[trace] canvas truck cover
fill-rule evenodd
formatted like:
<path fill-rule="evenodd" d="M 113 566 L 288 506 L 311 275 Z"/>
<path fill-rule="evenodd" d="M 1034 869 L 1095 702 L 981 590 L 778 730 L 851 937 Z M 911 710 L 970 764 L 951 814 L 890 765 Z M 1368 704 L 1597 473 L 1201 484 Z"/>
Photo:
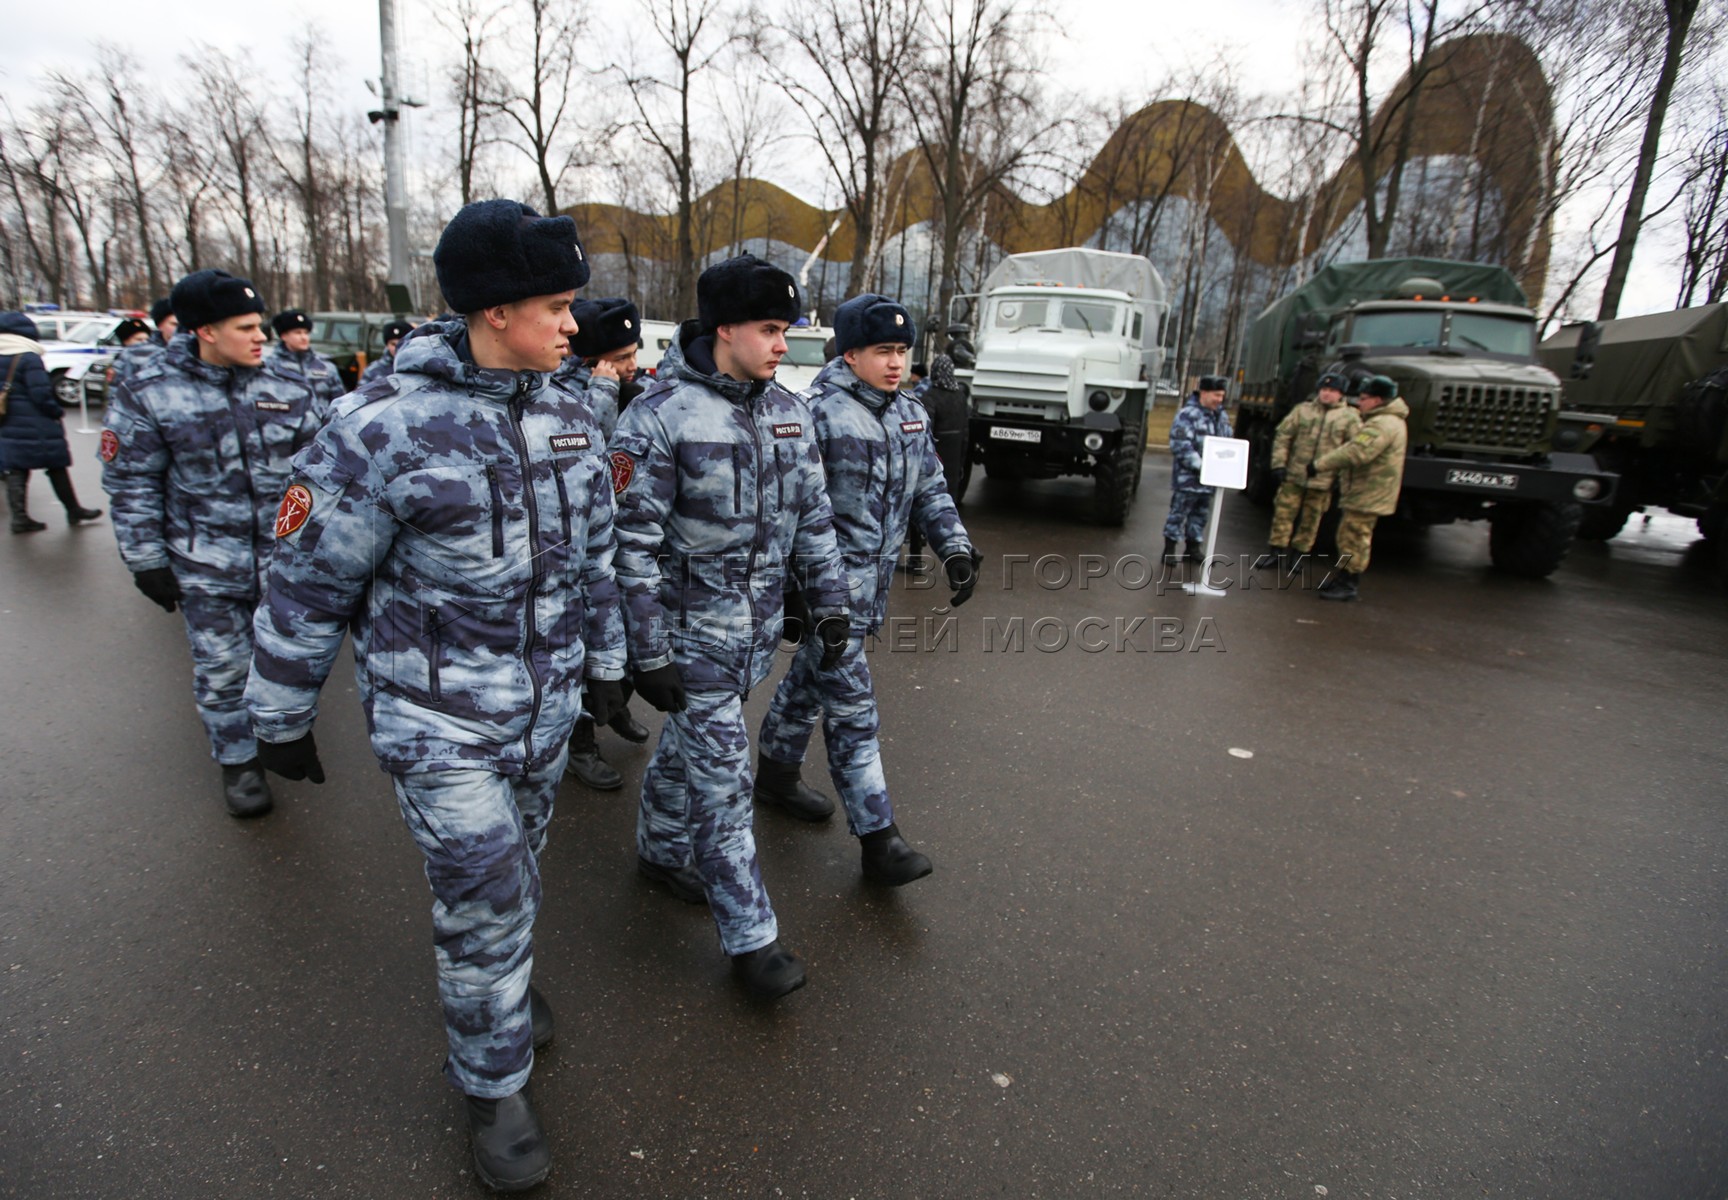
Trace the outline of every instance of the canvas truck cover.
<path fill-rule="evenodd" d="M 1728 302 L 1668 312 L 1599 322 L 1600 339 L 1589 378 L 1578 381 L 1569 377 L 1582 326 L 1569 324 L 1541 343 L 1538 353 L 1542 363 L 1562 379 L 1566 408 L 1611 414 L 1627 418 L 1643 418 L 1656 409 L 1676 404 L 1687 384 L 1728 365 Z"/>
<path fill-rule="evenodd" d="M 1404 281 L 1415 276 L 1436 279 L 1452 297 L 1526 306 L 1527 298 L 1513 275 L 1503 267 L 1488 264 L 1415 257 L 1330 264 L 1294 290 L 1273 302 L 1257 317 L 1248 334 L 1244 361 L 1246 382 L 1258 384 L 1278 380 L 1281 364 L 1288 366 L 1295 362 L 1294 341 L 1299 318 L 1313 312 L 1332 313 L 1356 301 L 1389 298 Z"/>
<path fill-rule="evenodd" d="M 1119 291 L 1161 309 L 1165 308 L 1167 295 L 1164 281 L 1149 261 L 1143 256 L 1081 248 L 1068 248 L 1009 255 L 986 276 L 981 290 L 986 294 L 999 287 L 1029 284 L 1059 284 L 1063 286 Z M 1149 332 L 1156 328 L 1157 321 L 1148 322 Z"/>

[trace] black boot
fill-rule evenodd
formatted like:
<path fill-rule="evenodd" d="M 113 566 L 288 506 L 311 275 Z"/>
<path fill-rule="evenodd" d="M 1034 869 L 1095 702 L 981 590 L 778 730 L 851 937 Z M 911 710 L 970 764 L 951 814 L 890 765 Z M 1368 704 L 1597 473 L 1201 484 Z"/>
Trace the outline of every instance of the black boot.
<path fill-rule="evenodd" d="M 270 812 L 273 806 L 273 796 L 258 760 L 255 758 L 243 764 L 222 766 L 224 800 L 229 814 L 238 818 L 256 817 Z"/>
<path fill-rule="evenodd" d="M 602 791 L 618 790 L 623 784 L 623 776 L 600 757 L 596 740 L 596 726 L 591 718 L 583 715 L 576 723 L 570 740 L 567 770 L 591 789 Z"/>
<path fill-rule="evenodd" d="M 664 885 L 674 897 L 691 904 L 707 904 L 704 886 L 700 876 L 693 866 L 672 867 L 653 862 L 638 855 L 638 874 L 644 878 Z"/>
<path fill-rule="evenodd" d="M 533 1047 L 536 1051 L 546 1048 L 553 1042 L 555 1035 L 555 1023 L 552 1011 L 544 997 L 531 983 L 528 992 Z"/>
<path fill-rule="evenodd" d="M 1266 551 L 1257 558 L 1253 564 L 1253 570 L 1262 570 L 1274 567 L 1282 568 L 1288 553 L 1288 548 L 1269 544 Z"/>
<path fill-rule="evenodd" d="M 69 473 L 65 468 L 55 468 L 47 471 L 52 489 L 65 510 L 70 525 L 74 526 L 100 518 L 103 512 L 99 509 L 85 508 L 80 505 Z"/>
<path fill-rule="evenodd" d="M 1204 569 L 1204 550 L 1203 543 L 1189 539 L 1186 543 L 1186 557 L 1189 562 Z"/>
<path fill-rule="evenodd" d="M 549 1175 L 551 1160 L 549 1144 L 525 1088 L 512 1095 L 496 1100 L 470 1096 L 464 1097 L 476 1173 L 487 1187 L 500 1192 L 524 1191 L 542 1182 Z"/>
<path fill-rule="evenodd" d="M 1162 556 L 1162 564 L 1165 569 L 1174 569 L 1179 563 L 1180 559 L 1177 553 L 1177 541 L 1170 538 L 1165 538 Z"/>
<path fill-rule="evenodd" d="M 10 532 L 14 534 L 37 532 L 47 529 L 46 523 L 31 519 L 27 510 L 28 474 L 22 471 L 5 472 L 5 487 L 7 500 L 11 513 Z"/>
<path fill-rule="evenodd" d="M 608 727 L 627 741 L 640 745 L 647 741 L 650 731 L 633 717 L 626 707 L 610 720 Z"/>
<path fill-rule="evenodd" d="M 800 776 L 802 763 L 781 763 L 759 754 L 753 799 L 779 809 L 799 819 L 812 822 L 825 821 L 834 813 L 834 800 L 802 783 Z"/>
<path fill-rule="evenodd" d="M 1360 600 L 1357 583 L 1360 574 L 1343 570 L 1336 570 L 1317 593 L 1320 599 L 1346 602 Z"/>
<path fill-rule="evenodd" d="M 733 973 L 752 999 L 761 1002 L 772 1001 L 802 987 L 806 982 L 806 973 L 802 961 L 775 941 L 761 948 L 731 957 Z"/>
<path fill-rule="evenodd" d="M 911 847 L 900 834 L 896 824 L 890 824 L 887 828 L 860 836 L 863 876 L 870 882 L 892 887 L 902 886 L 931 874 L 934 866 L 929 858 Z"/>

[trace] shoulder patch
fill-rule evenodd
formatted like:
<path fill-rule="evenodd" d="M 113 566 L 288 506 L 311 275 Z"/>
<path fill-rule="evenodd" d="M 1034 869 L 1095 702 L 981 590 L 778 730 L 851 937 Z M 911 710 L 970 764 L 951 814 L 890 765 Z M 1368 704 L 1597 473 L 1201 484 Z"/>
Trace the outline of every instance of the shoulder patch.
<path fill-rule="evenodd" d="M 281 539 L 291 535 L 300 529 L 309 517 L 313 506 L 313 497 L 309 488 L 296 482 L 288 487 L 280 504 L 274 527 L 274 538 Z"/>
<path fill-rule="evenodd" d="M 566 452 L 590 449 L 591 443 L 589 436 L 584 432 L 553 434 L 549 439 L 549 446 L 556 452 Z"/>
<path fill-rule="evenodd" d="M 903 432 L 908 433 L 915 433 L 924 432 L 926 428 L 926 422 L 922 420 L 916 420 L 912 421 L 903 421 L 900 426 Z"/>
<path fill-rule="evenodd" d="M 636 463 L 634 458 L 622 450 L 617 450 L 609 455 L 614 495 L 622 494 L 627 488 L 634 474 Z"/>
<path fill-rule="evenodd" d="M 104 429 L 101 434 L 99 448 L 99 456 L 102 462 L 112 462 L 117 456 L 121 448 L 118 436 L 112 429 Z"/>
<path fill-rule="evenodd" d="M 799 438 L 803 433 L 803 425 L 799 422 L 782 422 L 773 424 L 772 429 L 774 436 L 778 439 Z"/>

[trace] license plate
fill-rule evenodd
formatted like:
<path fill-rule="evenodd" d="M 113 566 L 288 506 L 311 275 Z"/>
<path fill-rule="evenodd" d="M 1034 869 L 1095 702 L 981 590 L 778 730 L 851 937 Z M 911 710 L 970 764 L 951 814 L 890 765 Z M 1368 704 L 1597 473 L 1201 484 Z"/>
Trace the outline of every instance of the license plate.
<path fill-rule="evenodd" d="M 993 426 L 990 430 L 991 439 L 1027 443 L 1040 443 L 1042 438 L 1041 432 L 1037 430 L 1008 427 Z"/>
<path fill-rule="evenodd" d="M 1449 485 L 1490 488 L 1500 490 L 1516 490 L 1520 477 L 1516 474 L 1462 469 L 1448 469 L 1445 482 Z"/>

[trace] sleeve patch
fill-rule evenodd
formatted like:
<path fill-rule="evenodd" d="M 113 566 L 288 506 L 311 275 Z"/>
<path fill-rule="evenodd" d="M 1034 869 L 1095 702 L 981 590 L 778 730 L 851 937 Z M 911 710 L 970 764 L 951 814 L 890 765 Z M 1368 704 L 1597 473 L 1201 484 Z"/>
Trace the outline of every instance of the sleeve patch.
<path fill-rule="evenodd" d="M 610 465 L 614 495 L 620 495 L 626 490 L 635 472 L 636 462 L 632 456 L 621 450 L 611 452 Z"/>
<path fill-rule="evenodd" d="M 280 504 L 274 528 L 274 536 L 278 539 L 288 537 L 300 529 L 310 516 L 313 505 L 313 497 L 309 488 L 296 482 L 288 487 Z"/>
<path fill-rule="evenodd" d="M 100 437 L 99 456 L 102 462 L 112 462 L 117 456 L 121 447 L 120 441 L 117 434 L 111 429 L 104 429 Z"/>

